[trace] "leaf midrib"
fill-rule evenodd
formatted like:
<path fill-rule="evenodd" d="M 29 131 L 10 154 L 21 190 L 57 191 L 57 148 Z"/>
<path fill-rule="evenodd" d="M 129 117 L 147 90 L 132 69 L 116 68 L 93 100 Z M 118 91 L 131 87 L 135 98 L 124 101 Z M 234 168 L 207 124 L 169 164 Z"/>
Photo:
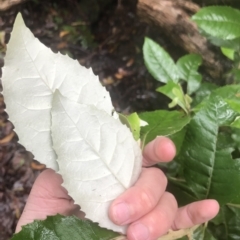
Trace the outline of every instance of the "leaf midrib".
<path fill-rule="evenodd" d="M 105 166 L 109 171 L 117 180 L 122 186 L 125 190 L 126 188 L 115 173 L 113 173 L 111 169 L 110 169 L 106 163 L 102 158 L 97 151 L 91 144 L 91 143 L 84 138 L 82 136 L 81 132 L 80 132 L 78 127 L 68 113 L 62 103 L 61 99 L 58 96 L 59 101 L 65 112 L 65 113 L 76 128 L 84 141 L 88 143 L 87 144 L 92 148 L 90 149 L 93 149 L 96 154 L 101 160 L 104 164 Z"/>

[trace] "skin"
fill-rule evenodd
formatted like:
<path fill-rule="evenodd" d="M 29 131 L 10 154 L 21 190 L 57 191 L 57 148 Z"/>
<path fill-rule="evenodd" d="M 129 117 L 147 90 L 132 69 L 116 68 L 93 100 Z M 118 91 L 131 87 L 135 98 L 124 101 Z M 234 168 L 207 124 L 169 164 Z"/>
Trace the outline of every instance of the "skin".
<path fill-rule="evenodd" d="M 192 226 L 203 223 L 215 217 L 219 210 L 219 204 L 214 200 L 206 200 L 195 202 L 180 208 L 178 208 L 175 197 L 170 193 L 165 191 L 167 184 L 167 180 L 163 172 L 159 169 L 149 167 L 159 162 L 168 162 L 172 160 L 176 154 L 176 150 L 172 141 L 165 137 L 158 137 L 147 145 L 143 152 L 143 167 L 142 172 L 138 180 L 135 184 L 116 199 L 113 202 L 109 210 L 109 216 L 113 222 L 119 225 L 124 225 L 129 224 L 127 235 L 128 240 L 154 240 L 168 232 L 170 228 L 175 230 L 192 227 Z M 81 218 L 85 216 L 80 210 L 79 206 L 75 205 L 72 199 L 68 196 L 67 191 L 60 185 L 63 181 L 60 175 L 49 169 L 41 173 L 35 182 L 22 215 L 17 225 L 16 232 L 20 231 L 22 226 L 33 221 L 35 219 L 44 219 L 49 215 L 55 215 L 58 213 L 64 215 L 75 215 Z"/>

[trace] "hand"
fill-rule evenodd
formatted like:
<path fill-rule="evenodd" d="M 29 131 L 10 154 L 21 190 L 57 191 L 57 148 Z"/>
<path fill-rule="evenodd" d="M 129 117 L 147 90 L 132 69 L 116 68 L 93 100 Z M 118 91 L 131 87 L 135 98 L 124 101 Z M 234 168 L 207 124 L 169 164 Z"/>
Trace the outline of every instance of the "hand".
<path fill-rule="evenodd" d="M 218 203 L 214 200 L 205 200 L 193 203 L 181 208 L 177 209 L 177 203 L 173 195 L 165 191 L 167 180 L 162 171 L 156 168 L 144 168 L 153 165 L 159 162 L 166 162 L 170 161 L 174 158 L 176 150 L 172 141 L 164 137 L 159 137 L 147 144 L 143 152 L 143 170 L 138 180 L 134 185 L 115 200 L 112 204 L 109 210 L 109 215 L 113 222 L 120 225 L 130 224 L 127 231 L 127 236 L 129 240 L 154 240 L 160 236 L 165 234 L 171 227 L 174 230 L 191 227 L 195 225 L 208 221 L 216 215 L 219 209 Z M 61 176 L 52 170 L 48 169 L 41 173 L 34 184 L 23 213 L 17 225 L 16 232 L 20 231 L 22 226 L 31 222 L 36 219 L 44 219 L 49 215 L 55 215 L 58 213 L 64 215 L 75 215 L 81 218 L 85 215 L 80 210 L 79 206 L 75 205 L 72 199 L 68 195 L 66 190 L 61 186 L 62 180 Z"/>

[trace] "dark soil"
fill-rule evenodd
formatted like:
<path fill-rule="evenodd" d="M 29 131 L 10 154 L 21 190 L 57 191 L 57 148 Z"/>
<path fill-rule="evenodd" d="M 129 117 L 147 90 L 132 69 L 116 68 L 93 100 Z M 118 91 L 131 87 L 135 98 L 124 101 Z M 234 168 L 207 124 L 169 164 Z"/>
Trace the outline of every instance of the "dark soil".
<path fill-rule="evenodd" d="M 145 36 L 150 36 L 167 47 L 162 34 L 159 30 L 151 28 L 145 24 L 141 23 L 135 13 L 136 1 L 125 1 L 103 0 L 79 1 L 75 0 L 63 1 L 36 1 L 27 2 L 4 12 L 0 12 L 0 67 L 3 67 L 3 58 L 12 27 L 16 15 L 19 11 L 23 14 L 26 24 L 41 41 L 55 52 L 60 51 L 78 60 L 83 66 L 92 67 L 95 74 L 99 75 L 100 80 L 110 93 L 115 107 L 117 111 L 125 113 L 158 109 L 166 106 L 167 102 L 165 98 L 155 92 L 158 83 L 149 75 L 144 65 L 142 53 L 142 47 Z M 6 240 L 11 237 L 25 204 L 33 183 L 39 173 L 44 167 L 33 160 L 32 154 L 26 151 L 17 141 L 17 136 L 13 131 L 13 127 L 4 109 L 4 98 L 0 95 L 0 240 Z"/>

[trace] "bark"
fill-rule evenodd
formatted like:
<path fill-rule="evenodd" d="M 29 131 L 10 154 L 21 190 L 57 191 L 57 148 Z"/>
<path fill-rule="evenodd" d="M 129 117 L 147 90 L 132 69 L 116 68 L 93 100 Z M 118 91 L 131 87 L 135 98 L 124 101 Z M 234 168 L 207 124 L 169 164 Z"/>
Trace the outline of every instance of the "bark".
<path fill-rule="evenodd" d="M 0 0 L 0 11 L 4 11 L 10 8 L 15 5 L 25 2 L 27 0 Z"/>
<path fill-rule="evenodd" d="M 229 69 L 229 65 L 226 59 L 217 51 L 213 50 L 213 46 L 209 43 L 205 37 L 201 36 L 199 32 L 195 23 L 190 19 L 192 14 L 196 13 L 200 8 L 198 5 L 192 2 L 184 0 L 139 0 L 137 8 L 140 19 L 151 24 L 159 26 L 168 36 L 174 44 L 184 49 L 186 52 L 200 54 L 203 59 L 203 63 L 207 72 L 213 79 L 217 79 L 219 80 L 223 77 L 223 73 Z"/>

